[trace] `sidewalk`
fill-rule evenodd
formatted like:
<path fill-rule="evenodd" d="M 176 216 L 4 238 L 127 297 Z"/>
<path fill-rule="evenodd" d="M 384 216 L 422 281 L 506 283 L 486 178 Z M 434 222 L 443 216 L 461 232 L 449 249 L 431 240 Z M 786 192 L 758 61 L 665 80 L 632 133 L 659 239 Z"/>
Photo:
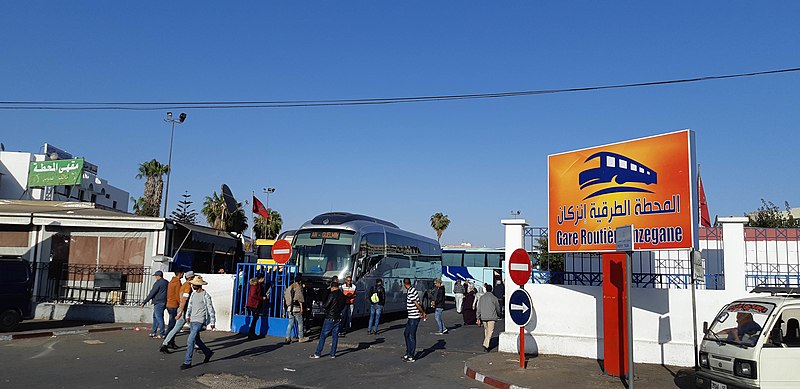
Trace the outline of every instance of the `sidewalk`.
<path fill-rule="evenodd" d="M 599 361 L 583 358 L 551 355 L 527 356 L 527 365 L 524 370 L 520 368 L 518 356 L 514 354 L 491 352 L 467 360 L 465 364 L 465 375 L 491 386 L 504 389 L 521 388 L 560 387 L 571 388 L 622 388 L 626 387 L 620 378 L 604 375 Z M 634 382 L 636 388 L 694 388 L 694 374 L 692 368 L 685 368 L 647 364 L 636 364 L 635 369 L 636 378 Z"/>
<path fill-rule="evenodd" d="M 16 331 L 0 333 L 0 341 L 4 341 L 43 337 L 60 336 L 82 334 L 96 332 L 103 332 L 125 330 L 148 331 L 151 326 L 139 323 L 100 323 L 77 321 L 39 320 L 31 320 L 20 323 Z"/>

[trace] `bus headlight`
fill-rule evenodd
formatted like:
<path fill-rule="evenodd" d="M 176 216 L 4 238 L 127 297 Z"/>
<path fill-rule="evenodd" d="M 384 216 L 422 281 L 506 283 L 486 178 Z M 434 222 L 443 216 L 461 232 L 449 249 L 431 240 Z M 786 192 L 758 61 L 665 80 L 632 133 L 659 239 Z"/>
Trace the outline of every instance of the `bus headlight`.
<path fill-rule="evenodd" d="M 756 363 L 753 361 L 738 359 L 734 359 L 734 375 L 741 377 L 755 379 L 757 375 L 756 368 Z"/>
<path fill-rule="evenodd" d="M 706 352 L 702 352 L 702 350 L 699 354 L 699 364 L 700 366 L 705 368 L 709 368 L 709 364 L 708 353 Z"/>

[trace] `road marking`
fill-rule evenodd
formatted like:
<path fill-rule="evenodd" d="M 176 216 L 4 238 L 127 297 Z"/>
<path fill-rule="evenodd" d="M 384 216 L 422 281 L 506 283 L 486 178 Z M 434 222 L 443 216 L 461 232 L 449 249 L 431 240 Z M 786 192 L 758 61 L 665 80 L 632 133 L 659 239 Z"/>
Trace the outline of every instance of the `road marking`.
<path fill-rule="evenodd" d="M 45 349 L 41 352 L 31 357 L 30 359 L 34 359 L 42 357 L 54 351 L 54 345 L 60 341 L 56 340 L 47 345 Z"/>

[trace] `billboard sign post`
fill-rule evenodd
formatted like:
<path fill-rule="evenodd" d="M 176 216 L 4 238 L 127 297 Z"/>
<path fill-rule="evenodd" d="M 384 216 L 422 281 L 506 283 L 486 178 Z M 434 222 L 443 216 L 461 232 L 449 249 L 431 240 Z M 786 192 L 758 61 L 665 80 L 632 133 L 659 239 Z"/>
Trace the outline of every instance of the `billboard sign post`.
<path fill-rule="evenodd" d="M 614 232 L 616 227 L 633 224 L 633 250 L 690 249 L 696 246 L 697 235 L 696 210 L 698 209 L 694 143 L 694 133 L 689 130 L 675 132 L 548 156 L 548 248 L 550 252 L 616 252 Z"/>

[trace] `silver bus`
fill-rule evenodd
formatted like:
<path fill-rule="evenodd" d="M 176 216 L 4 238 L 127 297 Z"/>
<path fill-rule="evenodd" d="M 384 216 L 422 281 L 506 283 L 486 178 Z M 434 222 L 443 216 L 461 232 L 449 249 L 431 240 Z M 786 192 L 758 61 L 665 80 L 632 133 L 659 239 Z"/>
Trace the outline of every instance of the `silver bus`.
<path fill-rule="evenodd" d="M 368 291 L 378 278 L 382 279 L 387 294 L 383 313 L 405 311 L 405 291 L 402 280 L 408 277 L 419 292 L 424 307 L 430 307 L 434 280 L 441 277 L 441 247 L 436 240 L 402 230 L 393 223 L 367 216 L 340 212 L 320 214 L 302 225 L 295 233 L 292 244 L 292 256 L 289 263 L 297 265 L 304 281 L 306 306 L 310 308 L 312 317 L 324 315 L 323 305 L 331 279 L 336 275 L 342 284 L 346 276 L 351 275 L 356 286 L 354 317 L 369 316 Z"/>

